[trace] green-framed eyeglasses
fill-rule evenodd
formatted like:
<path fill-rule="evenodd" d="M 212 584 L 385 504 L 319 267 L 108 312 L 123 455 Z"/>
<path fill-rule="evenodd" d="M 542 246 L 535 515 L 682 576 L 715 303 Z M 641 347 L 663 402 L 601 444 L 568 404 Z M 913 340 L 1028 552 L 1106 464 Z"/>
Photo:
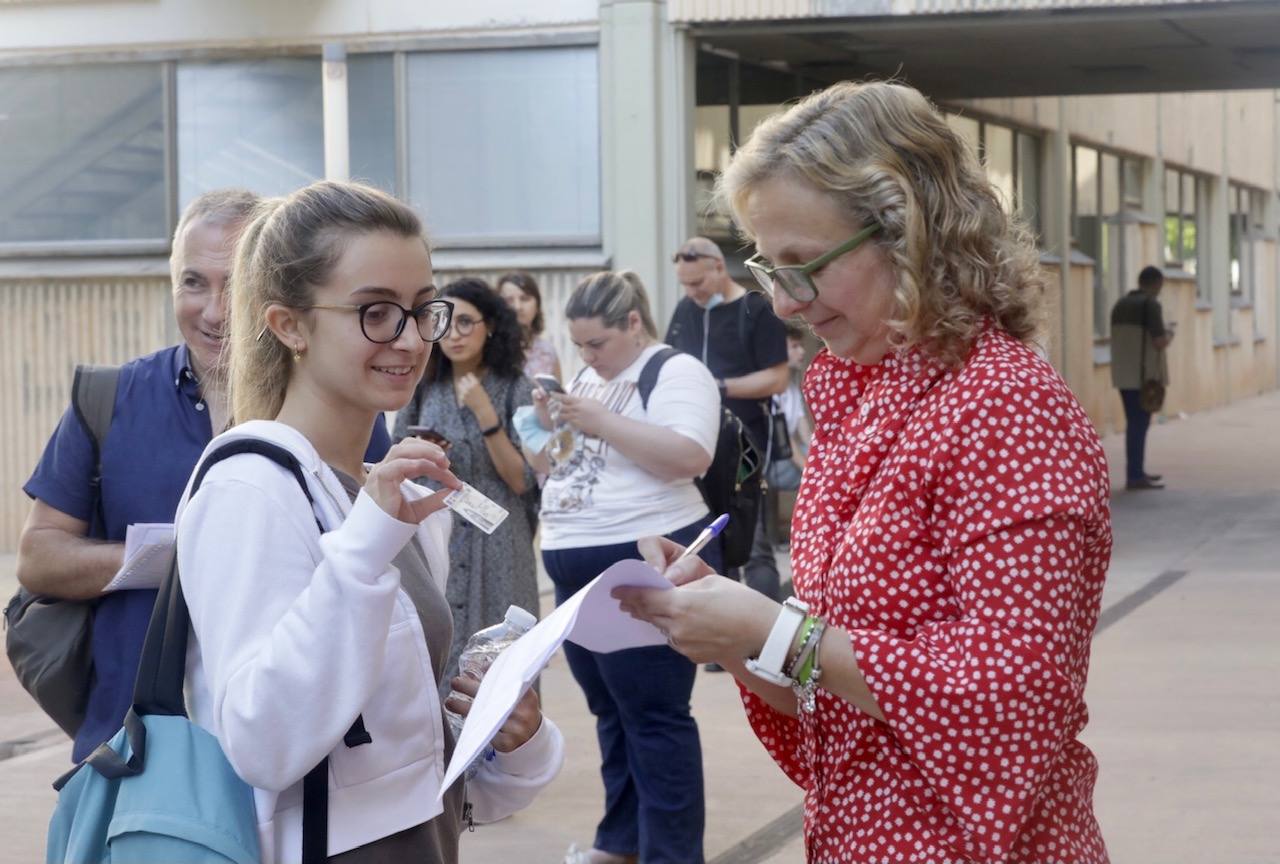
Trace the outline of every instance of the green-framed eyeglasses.
<path fill-rule="evenodd" d="M 854 250 L 881 228 L 879 224 L 874 223 L 864 228 L 843 244 L 803 265 L 772 266 L 759 253 L 746 261 L 745 265 L 766 293 L 772 298 L 775 283 L 779 286 L 798 303 L 810 303 L 817 297 L 818 291 L 811 275 L 837 258 Z"/>

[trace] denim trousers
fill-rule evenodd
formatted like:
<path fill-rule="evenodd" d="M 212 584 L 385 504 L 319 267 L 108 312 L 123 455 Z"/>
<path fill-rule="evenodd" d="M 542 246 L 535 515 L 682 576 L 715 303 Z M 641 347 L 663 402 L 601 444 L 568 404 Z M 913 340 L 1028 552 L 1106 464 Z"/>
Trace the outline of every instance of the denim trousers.
<path fill-rule="evenodd" d="M 1152 415 L 1141 407 L 1141 391 L 1137 389 L 1120 389 L 1126 420 L 1126 479 L 1129 484 L 1142 480 L 1145 475 L 1145 443 Z"/>
<path fill-rule="evenodd" d="M 699 733 L 689 705 L 697 667 L 666 645 L 596 654 L 566 641 L 564 649 L 571 672 L 586 697 L 589 710 L 595 716 L 605 794 L 605 811 L 594 840 L 595 848 L 618 855 L 638 855 L 642 864 L 702 864 L 705 816 L 703 771 Z M 615 562 L 639 556 L 636 542 L 596 547 L 542 550 L 544 565 L 554 585 L 558 606 Z M 710 520 L 709 516 L 666 536 L 686 546 Z M 719 571 L 718 543 L 704 548 L 703 559 Z"/>

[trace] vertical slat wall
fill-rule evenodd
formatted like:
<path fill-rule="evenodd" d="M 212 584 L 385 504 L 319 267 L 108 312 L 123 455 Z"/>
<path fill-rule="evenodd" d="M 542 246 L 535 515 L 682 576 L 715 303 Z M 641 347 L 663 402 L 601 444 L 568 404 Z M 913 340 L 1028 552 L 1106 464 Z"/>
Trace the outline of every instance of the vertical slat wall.
<path fill-rule="evenodd" d="M 69 400 L 72 375 L 76 363 L 118 363 L 163 347 L 172 331 L 168 279 L 99 279 L 78 281 L 0 281 L 0 318 L 4 333 L 0 345 L 0 437 L 0 551 L 13 551 L 30 504 L 20 488 L 32 471 Z"/>
<path fill-rule="evenodd" d="M 594 270 L 529 270 L 541 290 L 545 325 L 545 336 L 553 343 L 559 356 L 563 372 L 566 378 L 574 374 L 582 364 L 571 342 L 563 313 L 570 295 L 581 279 Z M 496 289 L 496 281 L 505 271 L 454 271 L 436 273 L 436 284 L 443 286 L 451 280 L 465 276 L 482 278 Z M 658 321 L 660 336 L 666 322 Z"/>
<path fill-rule="evenodd" d="M 119 363 L 158 349 L 174 340 L 174 329 L 168 279 L 162 278 L 131 279 L 37 280 L 0 280 L 0 407 L 0 552 L 13 552 L 30 504 L 20 488 L 31 473 L 57 423 L 69 404 L 71 380 L 76 363 Z M 575 372 L 580 364 L 564 325 L 563 311 L 567 298 L 587 270 L 534 270 L 533 274 L 542 290 L 548 337 L 555 345 L 567 375 Z M 466 272 L 493 282 L 501 272 Z M 455 270 L 437 278 L 440 284 L 464 274 Z"/>

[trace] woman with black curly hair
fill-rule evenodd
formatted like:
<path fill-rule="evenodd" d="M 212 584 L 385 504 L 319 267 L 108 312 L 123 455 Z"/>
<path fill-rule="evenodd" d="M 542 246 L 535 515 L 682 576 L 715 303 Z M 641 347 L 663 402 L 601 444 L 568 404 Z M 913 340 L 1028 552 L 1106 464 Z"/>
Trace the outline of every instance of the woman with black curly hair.
<path fill-rule="evenodd" d="M 450 568 L 445 592 L 454 617 L 453 640 L 442 687 L 458 672 L 458 657 L 467 639 L 476 631 L 501 621 L 508 606 L 514 603 L 537 616 L 536 568 L 533 549 L 534 528 L 524 499 L 537 484 L 519 449 L 511 416 L 519 406 L 531 404 L 532 385 L 522 372 L 521 330 L 513 311 L 483 280 L 467 278 L 446 285 L 440 296 L 454 305 L 451 329 L 441 342 L 412 401 L 398 413 L 394 436 L 397 441 L 411 434 L 410 427 L 426 427 L 419 434 L 446 447 L 454 474 L 510 512 L 508 518 L 490 535 L 456 516 L 449 545 Z"/>

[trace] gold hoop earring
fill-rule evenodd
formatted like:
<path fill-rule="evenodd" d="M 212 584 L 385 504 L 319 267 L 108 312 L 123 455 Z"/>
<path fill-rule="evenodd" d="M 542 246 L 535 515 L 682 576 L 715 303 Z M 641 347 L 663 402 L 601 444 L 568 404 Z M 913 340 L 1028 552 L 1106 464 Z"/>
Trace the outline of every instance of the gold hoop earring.
<path fill-rule="evenodd" d="M 292 356 L 295 363 L 300 361 L 305 350 L 305 346 L 299 346 L 295 345 L 293 349 Z"/>

